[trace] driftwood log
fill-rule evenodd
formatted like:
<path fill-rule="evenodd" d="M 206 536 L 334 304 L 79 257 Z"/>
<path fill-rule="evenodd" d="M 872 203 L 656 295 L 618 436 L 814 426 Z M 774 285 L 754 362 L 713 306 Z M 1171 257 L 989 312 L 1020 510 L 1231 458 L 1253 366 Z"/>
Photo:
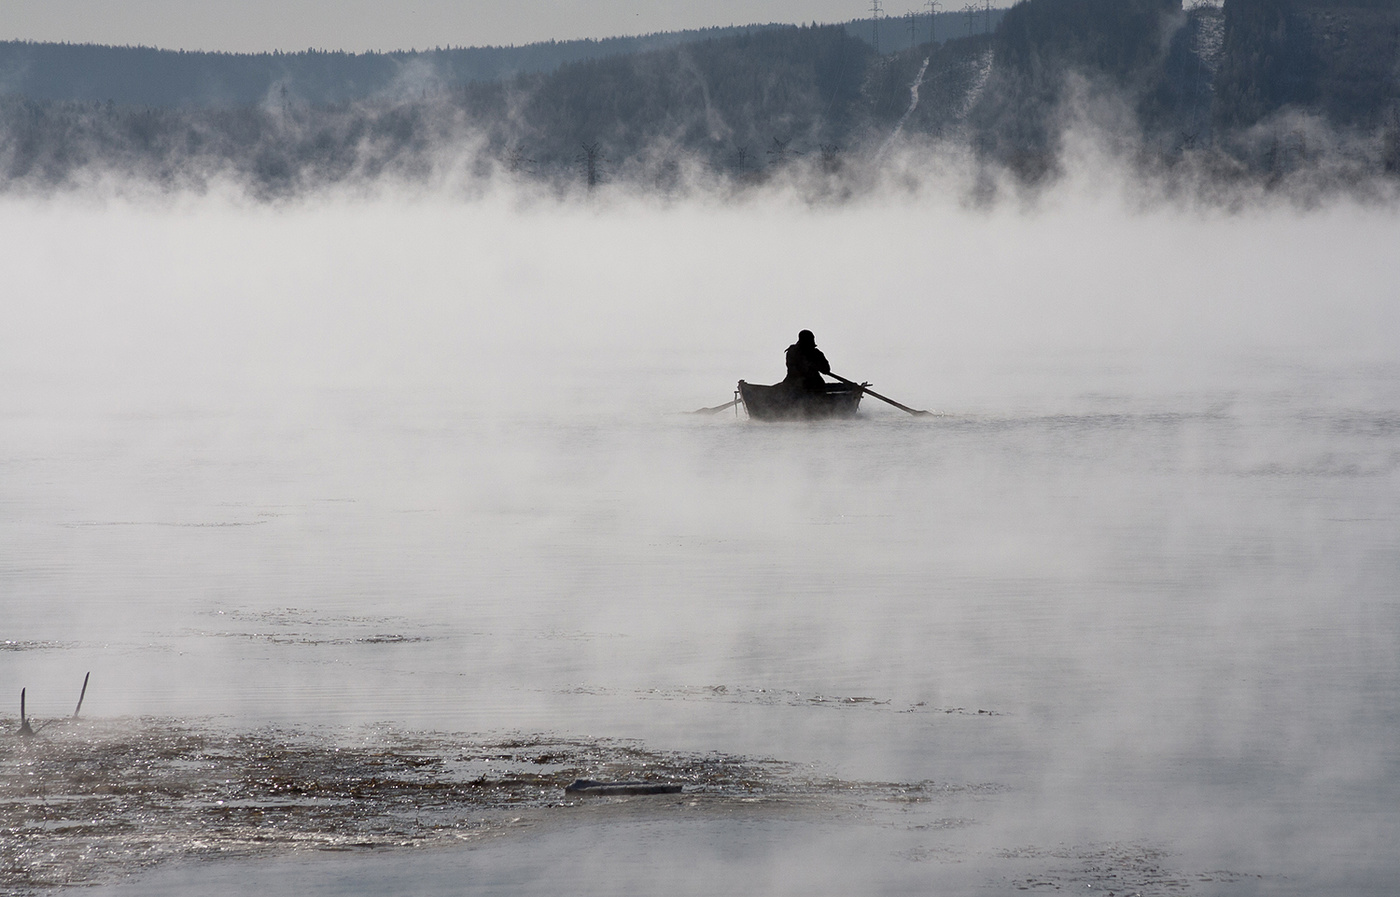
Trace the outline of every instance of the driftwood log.
<path fill-rule="evenodd" d="M 577 779 L 563 789 L 567 793 L 589 795 L 633 795 L 682 793 L 682 786 L 678 784 L 653 783 L 636 780 L 632 781 L 601 781 L 586 779 Z"/>

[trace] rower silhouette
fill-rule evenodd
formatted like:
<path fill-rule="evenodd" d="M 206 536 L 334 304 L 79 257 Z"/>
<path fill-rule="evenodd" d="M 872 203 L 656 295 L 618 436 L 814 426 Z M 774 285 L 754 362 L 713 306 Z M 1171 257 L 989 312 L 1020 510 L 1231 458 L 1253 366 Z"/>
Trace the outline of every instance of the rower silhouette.
<path fill-rule="evenodd" d="M 795 393 L 826 393 L 826 384 L 821 374 L 829 374 L 831 369 L 826 357 L 816 345 L 813 333 L 809 330 L 801 330 L 798 336 L 797 342 L 787 348 L 785 355 L 787 374 L 781 384 Z"/>
<path fill-rule="evenodd" d="M 814 335 L 810 330 L 801 330 L 797 342 L 787 348 L 785 356 L 787 374 L 781 382 L 771 385 L 751 384 L 743 380 L 738 381 L 738 393 L 750 419 L 769 421 L 806 421 L 855 417 L 867 384 L 854 383 L 832 373 L 828 360 L 817 347 Z M 822 379 L 825 374 L 840 382 L 829 383 Z"/>

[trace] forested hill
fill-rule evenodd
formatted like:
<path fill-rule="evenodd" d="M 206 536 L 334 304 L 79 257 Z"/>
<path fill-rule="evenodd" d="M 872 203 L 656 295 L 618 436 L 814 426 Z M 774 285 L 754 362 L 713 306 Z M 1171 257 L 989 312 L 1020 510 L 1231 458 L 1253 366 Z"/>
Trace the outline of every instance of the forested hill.
<path fill-rule="evenodd" d="M 1231 0 L 1225 5 L 1224 42 L 1215 113 L 1218 125 L 1228 128 L 1250 127 L 1283 107 L 1316 110 L 1340 127 L 1376 127 L 1400 102 L 1400 0 Z"/>
<path fill-rule="evenodd" d="M 1126 103 L 1143 141 L 1167 161 L 1187 152 L 1209 147 L 1252 167 L 1278 168 L 1315 162 L 1332 146 L 1371 160 L 1391 173 L 1400 173 L 1400 2 L 1396 0 L 1224 0 L 1223 6 L 1196 4 L 1184 9 L 1180 0 L 1027 0 L 1010 9 L 993 36 L 993 74 L 971 118 L 982 150 L 1034 178 L 1053 170 L 1068 111 L 1108 98 Z"/>
<path fill-rule="evenodd" d="M 776 25 L 722 27 L 597 40 L 548 41 L 518 46 L 471 47 L 360 54 L 312 49 L 300 52 L 243 54 L 181 51 L 151 48 L 19 41 L 0 41 L 0 95 L 15 95 L 37 100 L 99 102 L 155 107 L 251 106 L 283 92 L 299 100 L 314 103 L 336 103 L 381 95 L 405 96 L 446 85 L 503 79 L 522 74 L 554 71 L 561 65 L 582 60 L 645 52 L 692 42 L 764 30 Z"/>
<path fill-rule="evenodd" d="M 506 80 L 517 75 L 547 73 L 574 62 L 635 54 L 788 26 L 771 24 L 718 27 L 637 36 L 541 42 L 517 46 L 455 47 L 389 52 L 353 53 L 312 49 L 301 51 L 240 54 L 81 44 L 0 41 L 0 94 L 49 101 L 110 102 L 125 105 L 169 108 L 230 107 L 257 104 L 284 94 L 306 103 L 336 103 L 378 96 L 404 97 L 430 90 L 473 82 Z M 969 10 L 854 20 L 843 24 L 848 34 L 889 53 L 937 41 L 990 33 L 1002 19 L 1004 9 Z"/>
<path fill-rule="evenodd" d="M 1144 169 L 1206 171 L 1205 177 L 1278 183 L 1308 170 L 1339 184 L 1400 177 L 1400 3 L 1395 0 L 1232 0 L 1183 8 L 1182 0 L 1023 0 L 1000 17 L 990 32 L 968 16 L 963 35 L 939 33 L 932 43 L 914 27 L 903 47 L 861 37 L 859 24 L 719 30 L 651 49 L 606 52 L 504 77 L 470 77 L 391 56 L 348 57 L 315 100 L 317 53 L 266 58 L 310 68 L 279 82 L 264 73 L 240 89 L 251 99 L 228 105 L 120 104 L 102 98 L 51 100 L 0 94 L 0 189 L 49 189 L 131 174 L 175 186 L 228 176 L 271 196 L 387 175 L 413 180 L 500 172 L 558 182 L 675 184 L 683 171 L 750 184 L 790 167 L 836 177 L 877 166 L 894 140 L 941 145 L 1031 183 L 1057 176 L 1071 129 L 1098 129 Z M 197 65 L 169 86 L 172 91 L 234 90 L 232 75 L 193 85 Z M 356 60 L 367 67 L 364 75 L 347 76 Z"/>
<path fill-rule="evenodd" d="M 871 47 L 836 26 L 779 29 L 690 44 L 666 50 L 573 63 L 550 75 L 521 78 L 506 84 L 469 84 L 455 93 L 475 121 L 486 122 L 492 141 L 503 147 L 517 147 L 543 163 L 573 159 L 582 145 L 594 145 L 613 166 L 659 152 L 674 157 L 692 153 L 718 166 L 732 163 L 739 169 L 767 166 L 775 154 L 810 152 L 824 145 L 847 145 L 868 119 L 870 111 L 863 91 L 873 54 Z"/>

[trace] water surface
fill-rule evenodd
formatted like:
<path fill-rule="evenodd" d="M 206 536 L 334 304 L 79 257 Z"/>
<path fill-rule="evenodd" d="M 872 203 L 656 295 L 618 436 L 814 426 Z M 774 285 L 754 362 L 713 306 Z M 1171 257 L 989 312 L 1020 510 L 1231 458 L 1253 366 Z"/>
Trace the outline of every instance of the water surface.
<path fill-rule="evenodd" d="M 63 867 L 54 880 L 96 881 L 109 893 L 928 893 L 1102 888 L 1122 894 L 1386 893 L 1400 871 L 1400 360 L 1377 331 L 1394 319 L 1394 263 L 1374 251 L 1400 236 L 1395 220 L 1372 213 L 1272 214 L 1229 221 L 1063 209 L 1043 217 L 980 216 L 918 205 L 844 212 L 631 208 L 582 213 L 394 205 L 280 210 L 187 209 L 3 210 L 6 233 L 36 250 L 6 311 L 0 400 L 0 681 L 49 730 L 3 741 L 11 869 L 47 843 L 77 843 L 74 825 L 26 771 L 46 768 L 51 782 L 85 753 L 136 758 L 95 778 L 128 783 L 133 767 L 185 797 L 162 805 L 133 778 L 130 804 L 96 796 L 93 812 L 183 814 L 198 828 Z M 940 415 L 915 419 L 873 401 L 851 422 L 767 425 L 682 411 L 727 400 L 733 381 L 778 379 L 782 347 L 808 325 L 844 374 Z M 683 799 L 565 800 L 560 780 L 576 773 L 666 776 L 687 786 Z M 275 782 L 320 779 L 309 817 L 213 820 L 217 800 L 243 800 L 260 814 L 287 798 Z M 463 790 L 415 803 L 426 787 L 540 776 L 528 797 L 477 799 Z M 872 226 L 903 260 L 858 278 L 849 250 Z M 398 768 L 405 792 L 355 791 L 366 763 Z M 92 670 L 82 724 L 62 724 Z M 916 252 L 929 228 L 949 251 Z M 1323 290 L 1323 261 L 1349 272 Z"/>

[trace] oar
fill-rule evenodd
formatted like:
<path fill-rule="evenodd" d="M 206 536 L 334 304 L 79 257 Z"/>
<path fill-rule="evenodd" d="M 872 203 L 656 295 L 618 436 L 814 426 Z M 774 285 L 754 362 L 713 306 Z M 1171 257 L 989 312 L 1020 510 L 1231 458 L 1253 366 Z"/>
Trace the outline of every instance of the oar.
<path fill-rule="evenodd" d="M 828 375 L 843 383 L 860 388 L 866 393 L 872 396 L 915 416 L 924 415 L 930 415 L 931 412 L 911 408 L 878 393 L 865 386 L 861 385 L 839 375 L 828 372 Z"/>
<path fill-rule="evenodd" d="M 737 398 L 729 402 L 718 406 L 698 409 L 689 413 L 696 414 L 713 414 L 737 405 L 741 400 Z"/>

